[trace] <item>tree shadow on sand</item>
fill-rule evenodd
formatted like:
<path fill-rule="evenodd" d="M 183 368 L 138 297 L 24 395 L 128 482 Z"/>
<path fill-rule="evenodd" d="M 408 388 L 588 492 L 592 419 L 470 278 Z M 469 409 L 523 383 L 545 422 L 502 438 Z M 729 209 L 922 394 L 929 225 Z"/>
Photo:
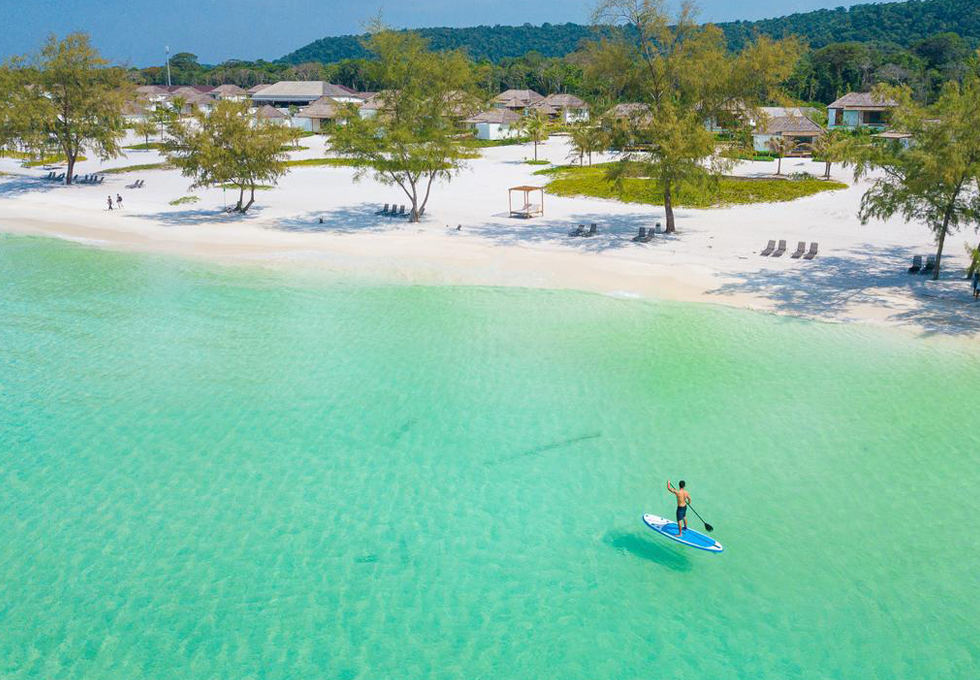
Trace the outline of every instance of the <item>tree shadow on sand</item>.
<path fill-rule="evenodd" d="M 605 252 L 630 248 L 653 248 L 662 247 L 680 238 L 680 234 L 657 234 L 649 243 L 637 243 L 631 240 L 638 232 L 639 226 L 652 230 L 659 221 L 662 225 L 665 220 L 661 214 L 640 212 L 621 214 L 595 213 L 578 213 L 561 220 L 550 220 L 545 218 L 525 219 L 513 218 L 503 223 L 495 222 L 476 225 L 463 225 L 463 230 L 491 241 L 507 245 L 546 244 L 559 244 L 585 252 Z M 594 236 L 585 237 L 569 236 L 569 232 L 582 224 L 587 231 L 594 222 L 599 232 Z M 677 215 L 679 226 L 686 217 Z"/>
<path fill-rule="evenodd" d="M 42 193 L 50 191 L 57 188 L 66 186 L 63 181 L 59 182 L 43 179 L 39 176 L 35 177 L 31 176 L 17 175 L 0 175 L 0 197 L 11 197 L 33 193 Z"/>
<path fill-rule="evenodd" d="M 615 549 L 624 554 L 628 553 L 639 558 L 656 563 L 678 572 L 686 572 L 692 570 L 692 565 L 687 556 L 682 554 L 674 547 L 656 542 L 649 537 L 632 532 L 611 531 L 603 537 L 603 543 Z"/>
<path fill-rule="evenodd" d="M 349 234 L 387 231 L 399 228 L 433 226 L 436 222 L 424 219 L 419 223 L 409 223 L 407 216 L 391 217 L 377 214 L 381 206 L 373 203 L 366 203 L 356 206 L 344 207 L 328 211 L 315 211 L 277 221 L 269 228 L 292 232 L 315 233 L 336 233 Z"/>
<path fill-rule="evenodd" d="M 940 282 L 932 282 L 931 277 L 906 273 L 913 251 L 903 247 L 879 247 L 866 244 L 846 255 L 819 256 L 813 261 L 797 260 L 790 268 L 782 270 L 765 270 L 766 259 L 759 257 L 761 270 L 728 274 L 734 281 L 709 292 L 720 296 L 747 293 L 770 299 L 780 312 L 821 320 L 842 321 L 851 320 L 847 312 L 849 305 L 870 305 L 891 311 L 888 321 L 913 323 L 924 329 L 924 335 L 965 335 L 980 332 L 980 303 L 974 302 L 967 282 L 962 278 L 958 267 L 952 266 L 944 270 Z M 895 295 L 900 295 L 911 304 L 895 305 Z"/>
<path fill-rule="evenodd" d="M 253 206 L 247 213 L 227 212 L 221 208 L 165 211 L 156 213 L 144 213 L 133 216 L 161 223 L 168 226 L 189 226 L 215 222 L 226 223 L 238 223 L 248 221 L 260 217 L 262 206 Z"/>

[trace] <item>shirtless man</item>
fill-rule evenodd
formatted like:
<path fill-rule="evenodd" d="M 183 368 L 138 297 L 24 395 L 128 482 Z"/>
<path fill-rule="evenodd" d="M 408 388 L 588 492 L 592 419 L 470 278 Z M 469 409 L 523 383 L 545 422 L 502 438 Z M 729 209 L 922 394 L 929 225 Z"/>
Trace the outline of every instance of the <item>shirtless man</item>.
<path fill-rule="evenodd" d="M 667 482 L 667 489 L 677 497 L 677 503 L 676 518 L 678 529 L 678 537 L 682 536 L 682 522 L 683 524 L 683 529 L 687 530 L 686 514 L 687 506 L 690 500 L 690 494 L 685 490 L 685 480 L 679 481 L 679 488 L 675 489 L 671 484 L 670 479 Z"/>

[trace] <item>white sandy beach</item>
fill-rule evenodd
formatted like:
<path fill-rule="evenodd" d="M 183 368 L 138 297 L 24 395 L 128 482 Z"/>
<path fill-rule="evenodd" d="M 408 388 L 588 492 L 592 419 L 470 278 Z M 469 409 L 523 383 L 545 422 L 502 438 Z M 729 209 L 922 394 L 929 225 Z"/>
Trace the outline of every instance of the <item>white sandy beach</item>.
<path fill-rule="evenodd" d="M 533 154 L 531 145 L 488 148 L 449 184 L 435 187 L 421 225 L 374 215 L 385 202 L 408 203 L 399 189 L 380 185 L 369 178 L 352 185 L 352 168 L 297 167 L 273 190 L 258 192 L 255 208 L 245 217 L 223 214 L 221 207 L 236 198 L 234 191 L 187 189 L 190 182 L 176 171 L 160 170 L 108 175 L 103 185 L 67 187 L 39 179 L 46 171 L 22 168 L 15 159 L 0 160 L 0 229 L 7 232 L 59 237 L 98 247 L 261 263 L 271 266 L 308 267 L 384 281 L 579 289 L 606 294 L 716 303 L 836 322 L 852 321 L 907 328 L 917 333 L 963 336 L 980 335 L 980 303 L 974 302 L 962 274 L 967 261 L 962 244 L 977 241 L 975 231 L 962 231 L 947 238 L 943 281 L 905 274 L 912 255 L 935 252 L 929 229 L 897 219 L 862 226 L 856 216 L 864 185 L 854 185 L 850 172 L 835 165 L 833 175 L 851 187 L 789 202 L 703 210 L 677 209 L 678 234 L 641 245 L 630 241 L 637 229 L 663 220 L 663 208 L 587 198 L 545 197 L 545 217 L 528 220 L 508 218 L 507 188 L 518 184 L 544 184 L 522 160 Z M 820 254 L 812 261 L 758 256 L 769 239 L 786 239 L 791 252 L 799 241 L 820 242 Z M 156 151 L 130 151 L 127 158 L 79 163 L 75 171 L 81 175 L 108 168 L 161 161 Z M 566 163 L 566 139 L 557 135 L 539 147 L 539 158 Z M 782 172 L 822 173 L 824 166 L 806 159 L 785 159 Z M 293 158 L 324 157 L 321 137 L 302 139 L 308 149 L 292 153 Z M 741 163 L 737 173 L 763 175 L 775 172 L 775 163 Z M 601 234 L 593 238 L 568 238 L 569 228 L 595 222 Z M 124 210 L 108 212 L 106 195 L 123 195 Z M 191 193 L 202 199 L 194 205 L 172 206 L 168 202 Z M 127 189 L 137 179 L 145 179 L 145 189 Z"/>

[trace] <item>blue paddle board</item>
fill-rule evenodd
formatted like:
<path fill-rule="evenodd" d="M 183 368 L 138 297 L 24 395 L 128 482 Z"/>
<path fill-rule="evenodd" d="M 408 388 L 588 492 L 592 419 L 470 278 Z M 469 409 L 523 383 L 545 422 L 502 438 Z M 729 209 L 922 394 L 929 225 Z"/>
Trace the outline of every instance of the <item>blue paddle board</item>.
<path fill-rule="evenodd" d="M 678 543 L 694 548 L 714 553 L 721 553 L 724 549 L 717 541 L 697 531 L 689 529 L 684 530 L 681 536 L 677 535 L 678 528 L 676 522 L 651 514 L 643 514 L 643 522 L 651 529 L 662 536 Z"/>

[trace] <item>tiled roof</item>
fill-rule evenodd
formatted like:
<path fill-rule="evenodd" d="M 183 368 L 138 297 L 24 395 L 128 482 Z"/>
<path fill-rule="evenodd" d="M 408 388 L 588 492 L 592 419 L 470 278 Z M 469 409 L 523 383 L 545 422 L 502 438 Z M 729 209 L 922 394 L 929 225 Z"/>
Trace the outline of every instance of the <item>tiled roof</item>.
<path fill-rule="evenodd" d="M 770 118 L 765 123 L 765 127 L 757 132 L 760 134 L 792 134 L 815 135 L 824 134 L 823 128 L 806 117 L 800 116 L 779 116 Z"/>
<path fill-rule="evenodd" d="M 506 124 L 513 123 L 520 120 L 522 116 L 507 109 L 491 109 L 491 110 L 480 113 L 465 120 L 464 122 L 473 124 L 478 123 L 491 123 Z"/>
<path fill-rule="evenodd" d="M 893 107 L 897 106 L 897 102 L 889 98 L 878 98 L 873 93 L 867 92 L 851 92 L 831 103 L 828 108 L 870 108 Z"/>

